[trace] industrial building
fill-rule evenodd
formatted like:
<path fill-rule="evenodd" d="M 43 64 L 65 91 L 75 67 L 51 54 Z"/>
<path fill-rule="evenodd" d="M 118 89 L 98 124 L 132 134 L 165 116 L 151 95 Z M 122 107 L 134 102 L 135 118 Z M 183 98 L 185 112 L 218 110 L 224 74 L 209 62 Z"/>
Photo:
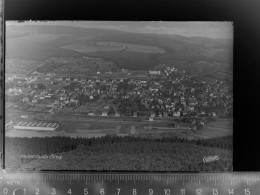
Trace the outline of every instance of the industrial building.
<path fill-rule="evenodd" d="M 27 130 L 44 131 L 52 131 L 56 130 L 59 126 L 59 123 L 40 122 L 38 122 L 32 121 L 34 122 L 26 121 L 27 122 L 23 121 L 21 121 L 23 122 L 18 122 L 18 123 L 14 125 L 14 129 L 19 130 Z"/>

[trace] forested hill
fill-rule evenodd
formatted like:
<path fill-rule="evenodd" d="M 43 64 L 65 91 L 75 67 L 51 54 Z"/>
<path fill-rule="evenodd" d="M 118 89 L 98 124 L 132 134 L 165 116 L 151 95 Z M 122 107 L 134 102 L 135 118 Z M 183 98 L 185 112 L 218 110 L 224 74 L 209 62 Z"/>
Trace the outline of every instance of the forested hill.
<path fill-rule="evenodd" d="M 112 60 L 121 68 L 146 70 L 152 68 L 159 63 L 166 63 L 170 64 L 183 62 L 189 64 L 197 62 L 205 61 L 209 63 L 215 62 L 219 63 L 222 69 L 229 69 L 232 65 L 233 41 L 228 39 L 214 39 L 202 37 L 188 37 L 177 35 L 170 35 L 146 33 L 132 33 L 115 30 L 108 30 L 92 28 L 85 28 L 58 26 L 38 25 L 27 25 L 21 26 L 11 25 L 7 25 L 6 30 L 6 57 L 12 59 L 35 60 L 45 60 L 52 57 L 80 57 L 84 56 L 97 57 Z M 145 46 L 154 46 L 160 48 L 166 52 L 160 53 L 148 53 L 132 51 L 133 52 L 127 52 L 111 50 L 103 51 L 79 51 L 72 48 L 84 48 L 89 44 L 95 44 L 98 42 L 113 42 L 129 44 L 135 44 Z"/>
<path fill-rule="evenodd" d="M 97 170 L 154 171 L 219 171 L 232 170 L 232 136 L 200 140 L 190 140 L 178 138 L 153 139 L 129 137 L 112 137 L 108 136 L 100 138 L 80 138 L 58 137 L 34 138 L 6 138 L 6 167 L 10 169 L 49 170 L 53 169 L 66 170 Z M 33 160 L 21 158 L 21 154 L 48 155 L 55 154 L 62 155 L 62 160 L 40 159 Z M 204 163 L 202 157 L 218 155 L 220 160 L 209 163 Z"/>

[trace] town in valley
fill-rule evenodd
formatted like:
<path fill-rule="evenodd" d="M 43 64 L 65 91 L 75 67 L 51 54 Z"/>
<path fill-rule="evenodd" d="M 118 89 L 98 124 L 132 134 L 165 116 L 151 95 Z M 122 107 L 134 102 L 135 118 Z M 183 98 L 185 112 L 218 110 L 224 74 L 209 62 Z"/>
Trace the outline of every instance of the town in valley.
<path fill-rule="evenodd" d="M 53 169 L 113 170 L 193 171 L 232 170 L 233 100 L 232 45 L 232 38 L 199 37 L 194 30 L 194 36 L 183 35 L 150 33 L 137 22 L 110 22 L 121 29 L 111 30 L 108 22 L 50 22 L 32 22 L 9 22 L 7 28 L 5 70 L 5 128 L 7 161 L 10 169 L 30 170 Z M 181 28 L 183 33 L 190 33 L 196 23 L 159 23 L 174 29 Z M 232 29 L 229 23 L 198 23 L 202 29 L 222 28 Z M 62 155 L 62 161 L 35 159 L 24 159 L 27 156 Z M 205 155 L 213 152 L 220 157 L 217 162 L 206 164 L 202 161 Z M 155 22 L 143 23 L 157 29 L 159 24 Z M 103 161 L 109 157 L 110 161 Z"/>

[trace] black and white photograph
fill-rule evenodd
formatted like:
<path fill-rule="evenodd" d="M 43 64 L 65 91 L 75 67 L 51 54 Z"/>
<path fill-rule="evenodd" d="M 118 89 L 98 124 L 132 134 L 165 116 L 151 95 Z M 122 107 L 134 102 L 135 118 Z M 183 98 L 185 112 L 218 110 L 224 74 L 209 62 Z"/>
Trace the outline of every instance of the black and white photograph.
<path fill-rule="evenodd" d="M 5 29 L 5 159 L 6 170 L 63 170 L 106 171 L 131 171 L 194 172 L 233 171 L 233 23 L 229 21 L 123 21 L 39 21 L 29 20 L 23 21 L 7 20 Z"/>

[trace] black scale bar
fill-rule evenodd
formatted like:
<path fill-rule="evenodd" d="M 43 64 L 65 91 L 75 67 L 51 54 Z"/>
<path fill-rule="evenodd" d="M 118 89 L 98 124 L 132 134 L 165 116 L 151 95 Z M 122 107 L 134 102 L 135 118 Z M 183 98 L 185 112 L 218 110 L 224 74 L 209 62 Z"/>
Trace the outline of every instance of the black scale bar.
<path fill-rule="evenodd" d="M 72 195 L 70 194 L 81 195 L 209 195 L 260 195 L 260 173 L 171 173 L 173 174 L 165 173 L 83 173 L 61 172 L 22 172 L 18 173 L 8 172 L 9 173 L 2 172 L 0 175 L 0 195 L 23 195 L 27 194 L 46 195 L 50 194 L 61 195 Z"/>

